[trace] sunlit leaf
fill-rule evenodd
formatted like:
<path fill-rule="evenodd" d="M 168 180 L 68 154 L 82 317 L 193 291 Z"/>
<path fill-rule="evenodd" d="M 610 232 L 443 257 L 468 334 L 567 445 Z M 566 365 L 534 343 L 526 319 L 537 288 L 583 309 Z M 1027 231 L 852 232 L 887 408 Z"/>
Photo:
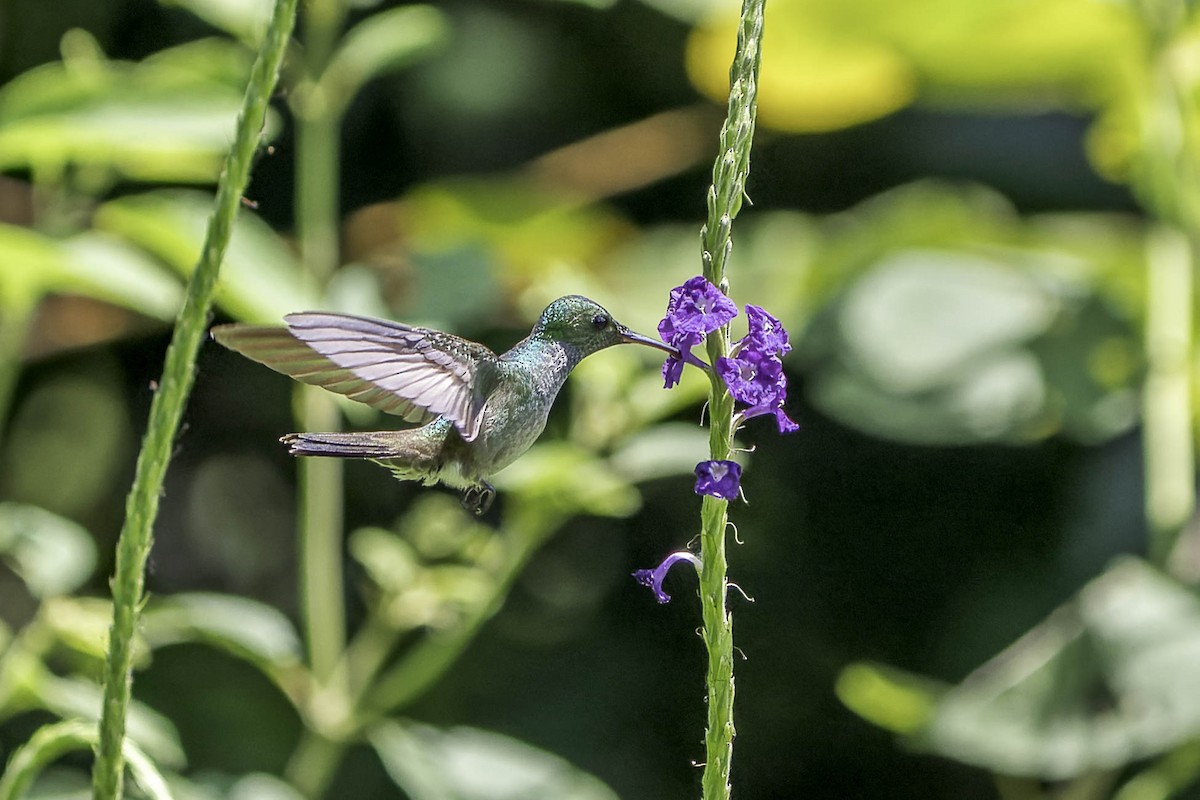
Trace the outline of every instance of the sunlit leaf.
<path fill-rule="evenodd" d="M 616 800 L 616 795 L 600 781 L 558 757 L 512 738 L 471 728 L 439 729 L 424 725 L 386 721 L 371 729 L 369 739 L 391 778 L 412 800 L 525 800 L 542 796 L 559 800 Z"/>
<path fill-rule="evenodd" d="M 765 27 L 758 101 L 759 120 L 765 125 L 792 131 L 825 131 L 869 121 L 916 102 L 983 108 L 1094 108 L 1117 97 L 1132 54 L 1138 52 L 1138 33 L 1127 4 L 1076 0 L 915 0 L 900 4 L 879 0 L 780 0 L 771 6 L 771 23 Z M 686 53 L 691 80 L 711 98 L 723 102 L 728 92 L 728 73 L 738 26 L 736 8 L 722 8 L 694 30 Z"/>
<path fill-rule="evenodd" d="M 49 287 L 55 291 L 90 296 L 166 321 L 174 321 L 183 300 L 182 283 L 159 263 L 120 239 L 90 230 L 63 241 L 62 279 Z"/>
<path fill-rule="evenodd" d="M 152 259 L 118 239 L 89 231 L 61 241 L 29 229 L 0 223 L 0 304 L 18 308 L 31 304 L 51 293 L 87 296 L 121 306 L 158 319 L 173 320 L 182 299 L 182 285 Z"/>
<path fill-rule="evenodd" d="M 153 602 L 142 616 L 144 634 L 153 648 L 185 641 L 200 641 L 225 650 L 265 668 L 289 667 L 299 663 L 302 653 L 300 640 L 290 620 L 281 612 L 270 606 L 247 598 L 211 593 L 181 593 Z"/>
<path fill-rule="evenodd" d="M 150 61 L 137 64 L 99 59 L 77 62 L 56 62 L 25 72 L 0 89 L 0 168 L 33 168 L 57 174 L 71 164 L 105 168 L 124 178 L 144 181 L 213 182 L 232 138 L 242 90 L 199 71 L 186 70 L 164 55 L 158 65 Z"/>
<path fill-rule="evenodd" d="M 24 580 L 30 592 L 40 598 L 70 593 L 84 583 L 95 569 L 96 553 L 90 534 L 78 524 L 38 507 L 10 502 L 0 503 L 0 554 Z"/>
<path fill-rule="evenodd" d="M 862 663 L 848 665 L 839 675 L 835 687 L 839 700 L 858 715 L 871 722 L 890 731 L 905 734 L 913 733 L 928 723 L 938 696 L 946 689 L 925 679 L 884 665 Z"/>
<path fill-rule="evenodd" d="M 239 215 L 221 273 L 218 301 L 226 311 L 239 320 L 255 322 L 277 322 L 287 313 L 319 307 L 319 301 L 303 276 L 295 257 L 278 235 L 250 212 Z M 103 204 L 96 212 L 95 223 L 98 228 L 115 233 L 152 253 L 183 274 L 189 274 L 197 262 L 211 209 L 211 198 L 203 193 L 165 190 L 125 197 Z"/>
<path fill-rule="evenodd" d="M 367 17 L 346 33 L 332 57 L 321 80 L 321 86 L 328 101 L 341 106 L 348 104 L 366 82 L 387 72 L 402 68 L 420 59 L 444 42 L 450 31 L 443 16 L 435 7 L 418 5 L 390 9 Z"/>

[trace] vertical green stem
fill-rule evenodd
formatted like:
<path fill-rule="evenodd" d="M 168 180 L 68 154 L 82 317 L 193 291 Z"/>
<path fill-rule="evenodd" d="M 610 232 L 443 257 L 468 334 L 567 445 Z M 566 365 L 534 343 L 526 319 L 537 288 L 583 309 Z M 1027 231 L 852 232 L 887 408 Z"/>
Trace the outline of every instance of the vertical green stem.
<path fill-rule="evenodd" d="M 1175 229 L 1161 226 L 1151 233 L 1148 250 L 1147 301 L 1145 342 L 1148 372 L 1144 387 L 1144 427 L 1143 434 L 1146 492 L 1146 513 L 1150 528 L 1150 556 L 1156 564 L 1165 565 L 1176 540 L 1195 509 L 1195 468 L 1191 429 L 1191 380 L 1193 269 L 1192 249 L 1187 237 Z"/>
<path fill-rule="evenodd" d="M 1146 514 L 1151 536 L 1149 554 L 1156 564 L 1164 565 L 1196 507 L 1192 393 L 1194 270 L 1196 249 L 1200 244 L 1200 164 L 1196 151 L 1200 142 L 1191 107 L 1189 47 L 1180 44 L 1188 14 L 1183 0 L 1142 0 L 1135 4 L 1143 22 L 1147 57 L 1142 101 L 1139 157 L 1135 165 L 1134 190 L 1159 221 L 1148 240 L 1145 344 L 1148 367 L 1143 399 Z"/>
<path fill-rule="evenodd" d="M 297 151 L 296 174 L 296 220 L 302 260 L 311 279 L 323 289 L 339 263 L 339 248 L 340 118 L 337 105 L 321 94 L 318 79 L 330 55 L 345 13 L 341 0 L 315 0 L 307 6 L 305 37 L 308 79 L 296 92 Z M 332 679 L 346 641 L 343 575 L 343 463 L 337 459 L 302 459 L 298 466 L 300 491 L 299 531 L 300 589 L 302 612 L 313 675 L 322 684 Z M 302 430 L 337 431 L 342 421 L 330 394 L 310 387 L 300 387 L 298 422 Z"/>
<path fill-rule="evenodd" d="M 252 71 L 237 124 L 235 139 L 219 181 L 216 202 L 197 267 L 190 278 L 184 302 L 165 359 L 162 377 L 151 405 L 147 432 L 138 458 L 133 485 L 127 499 L 125 520 L 117 545 L 115 574 L 112 581 L 114 615 L 109 637 L 102 711 L 93 777 L 93 795 L 96 800 L 115 800 L 122 796 L 125 719 L 131 691 L 132 642 L 144 591 L 144 569 L 152 543 L 152 526 L 157 513 L 163 480 L 184 406 L 193 382 L 196 355 L 204 336 L 219 271 L 262 132 L 266 113 L 295 19 L 297 0 L 277 0 L 266 36 Z"/>
<path fill-rule="evenodd" d="M 726 543 L 728 501 L 706 495 L 702 501 L 701 567 L 700 588 L 704 640 L 708 654 L 706 756 L 702 783 L 704 800 L 729 799 L 734 730 L 734 653 L 732 617 L 727 608 L 728 589 Z M 727 262 L 732 249 L 732 221 L 740 209 L 749 170 L 756 111 L 757 81 L 760 60 L 765 0 L 744 0 L 735 58 L 732 64 L 727 116 L 720 135 L 720 152 L 713 169 L 713 183 L 707 197 L 708 217 L 702 233 L 703 275 L 728 294 Z M 734 404 L 719 376 L 710 372 L 710 457 L 716 461 L 729 458 L 734 434 Z M 729 353 L 729 329 L 723 328 L 707 337 L 707 350 L 711 364 Z"/>

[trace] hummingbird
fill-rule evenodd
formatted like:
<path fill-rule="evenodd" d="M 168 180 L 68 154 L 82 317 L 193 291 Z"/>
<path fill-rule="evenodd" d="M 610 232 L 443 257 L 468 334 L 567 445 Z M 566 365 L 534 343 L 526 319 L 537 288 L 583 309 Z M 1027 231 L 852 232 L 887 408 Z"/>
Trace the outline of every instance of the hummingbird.
<path fill-rule="evenodd" d="M 296 380 L 322 387 L 421 426 L 390 431 L 290 433 L 280 438 L 292 455 L 370 459 L 385 466 L 399 479 L 446 485 L 463 491 L 462 505 L 477 516 L 487 512 L 496 494 L 488 478 L 517 459 L 532 446 L 545 427 L 550 410 L 569 373 L 585 357 L 613 345 L 631 343 L 649 346 L 679 357 L 677 348 L 624 327 L 596 302 L 576 294 L 550 302 L 527 337 L 499 356 L 483 345 L 449 333 L 370 317 L 327 312 L 301 312 L 284 316 L 286 327 L 239 324 L 218 325 L 211 332 L 219 343 Z"/>

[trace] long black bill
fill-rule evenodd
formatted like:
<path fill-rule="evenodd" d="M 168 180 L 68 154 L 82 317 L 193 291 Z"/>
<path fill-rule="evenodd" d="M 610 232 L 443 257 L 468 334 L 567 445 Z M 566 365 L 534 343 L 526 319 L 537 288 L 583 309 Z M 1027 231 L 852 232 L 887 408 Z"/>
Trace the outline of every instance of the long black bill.
<path fill-rule="evenodd" d="M 640 344 L 655 348 L 677 357 L 683 356 L 678 349 L 659 340 L 643 335 L 622 326 L 618 328 L 618 332 L 623 342 Z"/>

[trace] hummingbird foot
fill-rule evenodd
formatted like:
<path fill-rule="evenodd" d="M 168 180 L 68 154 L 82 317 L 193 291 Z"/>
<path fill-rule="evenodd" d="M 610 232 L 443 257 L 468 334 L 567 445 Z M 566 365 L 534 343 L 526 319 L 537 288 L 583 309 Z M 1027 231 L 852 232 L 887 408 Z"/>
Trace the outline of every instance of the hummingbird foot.
<path fill-rule="evenodd" d="M 464 492 L 461 503 L 464 508 L 477 516 L 485 514 L 490 508 L 495 498 L 496 491 L 493 485 L 482 481 L 480 485 L 468 487 Z"/>

